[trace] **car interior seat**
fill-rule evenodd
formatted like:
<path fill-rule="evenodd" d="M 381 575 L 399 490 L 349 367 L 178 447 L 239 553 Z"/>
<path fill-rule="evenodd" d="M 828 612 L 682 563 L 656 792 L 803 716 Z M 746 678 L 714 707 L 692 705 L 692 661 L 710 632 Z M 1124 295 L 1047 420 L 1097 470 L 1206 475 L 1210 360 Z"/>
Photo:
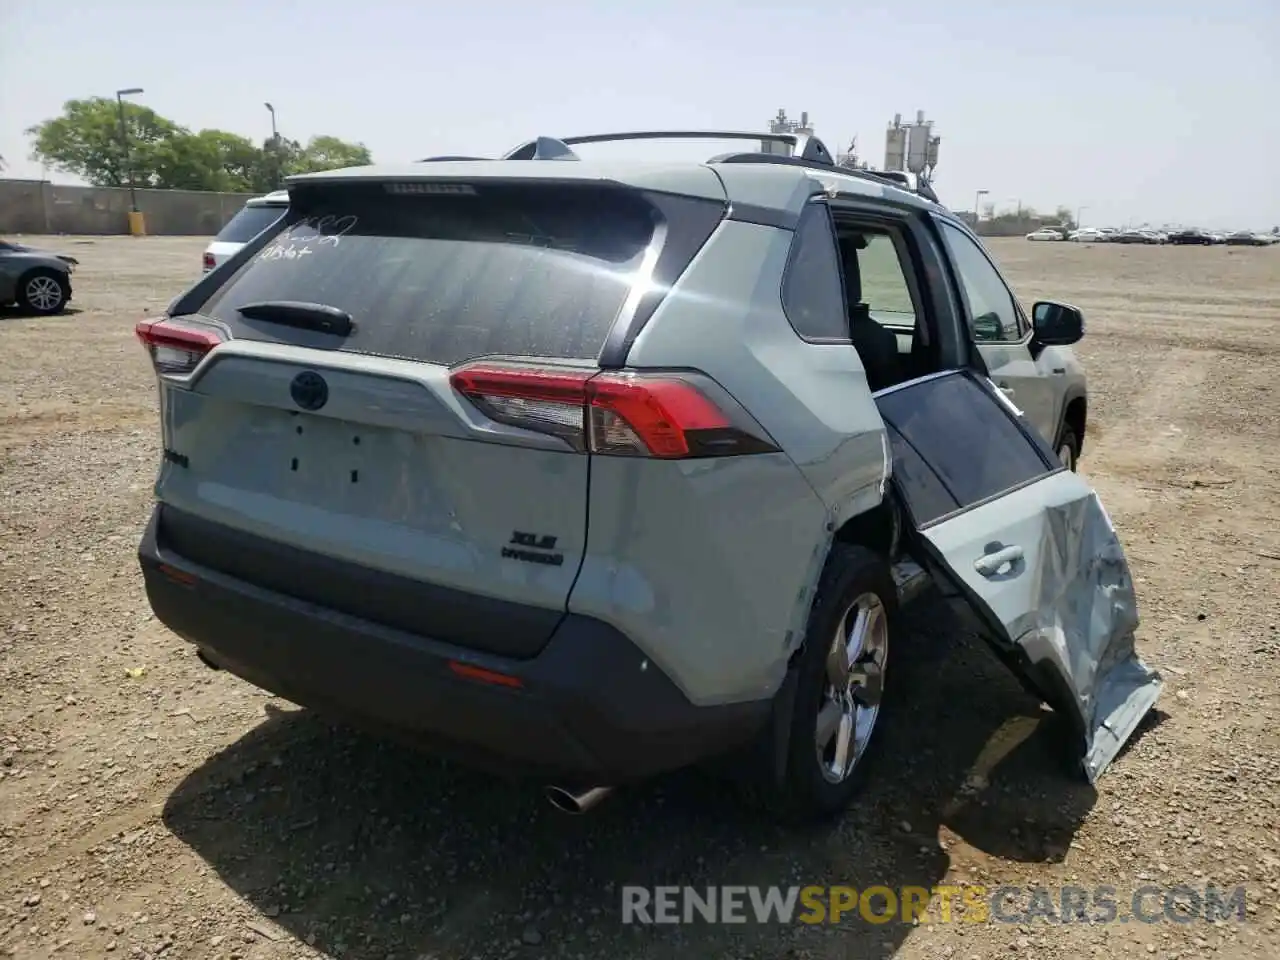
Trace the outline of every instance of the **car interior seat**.
<path fill-rule="evenodd" d="M 879 324 L 871 317 L 869 305 L 863 302 L 858 251 L 866 246 L 866 238 L 860 234 L 849 234 L 838 238 L 844 278 L 846 305 L 851 340 L 865 369 L 869 387 L 873 391 L 885 388 L 901 381 L 898 342 L 894 333 Z"/>

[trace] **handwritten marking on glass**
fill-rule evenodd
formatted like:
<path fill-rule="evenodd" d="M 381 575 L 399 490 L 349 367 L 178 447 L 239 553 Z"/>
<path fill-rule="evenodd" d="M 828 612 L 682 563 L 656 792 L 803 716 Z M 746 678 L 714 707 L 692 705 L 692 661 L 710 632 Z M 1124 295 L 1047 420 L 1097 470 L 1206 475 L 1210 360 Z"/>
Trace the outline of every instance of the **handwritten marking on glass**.
<path fill-rule="evenodd" d="M 357 225 L 358 217 L 354 215 L 324 215 L 304 218 L 293 224 L 268 245 L 257 258 L 261 261 L 298 260 L 323 248 L 339 246 L 341 239 Z"/>

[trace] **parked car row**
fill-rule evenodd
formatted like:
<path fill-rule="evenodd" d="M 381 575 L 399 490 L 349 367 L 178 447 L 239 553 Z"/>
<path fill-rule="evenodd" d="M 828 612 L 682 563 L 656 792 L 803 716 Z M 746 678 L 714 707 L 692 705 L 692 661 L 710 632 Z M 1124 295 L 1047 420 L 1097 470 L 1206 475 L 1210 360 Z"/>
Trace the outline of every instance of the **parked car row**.
<path fill-rule="evenodd" d="M 1028 241 L 1065 241 L 1099 243 L 1104 242 L 1150 244 L 1266 246 L 1280 243 L 1280 234 L 1249 231 L 1239 231 L 1230 233 L 1214 232 L 1195 228 L 1181 229 L 1169 231 L 1144 227 L 1122 230 L 1108 227 L 1100 228 L 1090 227 L 1073 230 L 1057 227 L 1043 227 L 1026 235 Z"/>

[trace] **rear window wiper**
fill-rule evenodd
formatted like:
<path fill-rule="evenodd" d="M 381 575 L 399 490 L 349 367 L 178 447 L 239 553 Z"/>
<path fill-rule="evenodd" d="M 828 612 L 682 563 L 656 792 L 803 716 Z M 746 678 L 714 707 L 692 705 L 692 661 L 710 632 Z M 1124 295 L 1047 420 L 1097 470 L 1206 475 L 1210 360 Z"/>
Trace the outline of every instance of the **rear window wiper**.
<path fill-rule="evenodd" d="M 278 300 L 247 303 L 237 308 L 237 312 L 249 319 L 255 319 L 345 336 L 351 333 L 354 326 L 351 315 L 342 309 L 324 304 L 310 302 Z"/>

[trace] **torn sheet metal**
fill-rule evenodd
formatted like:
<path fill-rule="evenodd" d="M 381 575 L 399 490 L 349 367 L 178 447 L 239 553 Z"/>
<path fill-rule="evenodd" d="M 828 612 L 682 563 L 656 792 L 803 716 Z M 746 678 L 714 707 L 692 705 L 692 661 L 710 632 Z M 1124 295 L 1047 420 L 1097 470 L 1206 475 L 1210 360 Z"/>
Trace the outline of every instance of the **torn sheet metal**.
<path fill-rule="evenodd" d="M 1132 577 L 1115 529 L 1094 491 L 1075 473 L 1061 471 L 920 532 L 961 591 L 983 634 L 1031 689 L 1041 691 L 1056 709 L 1074 712 L 1082 738 L 1082 768 L 1091 783 L 1103 773 L 1155 703 L 1163 686 L 1162 679 L 1135 652 L 1134 633 L 1139 621 Z"/>
<path fill-rule="evenodd" d="M 1058 664 L 1075 695 L 1086 739 L 1083 769 L 1091 784 L 1106 770 L 1156 701 L 1164 684 L 1158 673 L 1143 662 L 1135 650 L 1134 636 L 1139 620 L 1132 576 L 1115 528 L 1095 492 L 1045 508 L 1034 624 L 1018 641 L 1034 659 L 1048 655 Z"/>

